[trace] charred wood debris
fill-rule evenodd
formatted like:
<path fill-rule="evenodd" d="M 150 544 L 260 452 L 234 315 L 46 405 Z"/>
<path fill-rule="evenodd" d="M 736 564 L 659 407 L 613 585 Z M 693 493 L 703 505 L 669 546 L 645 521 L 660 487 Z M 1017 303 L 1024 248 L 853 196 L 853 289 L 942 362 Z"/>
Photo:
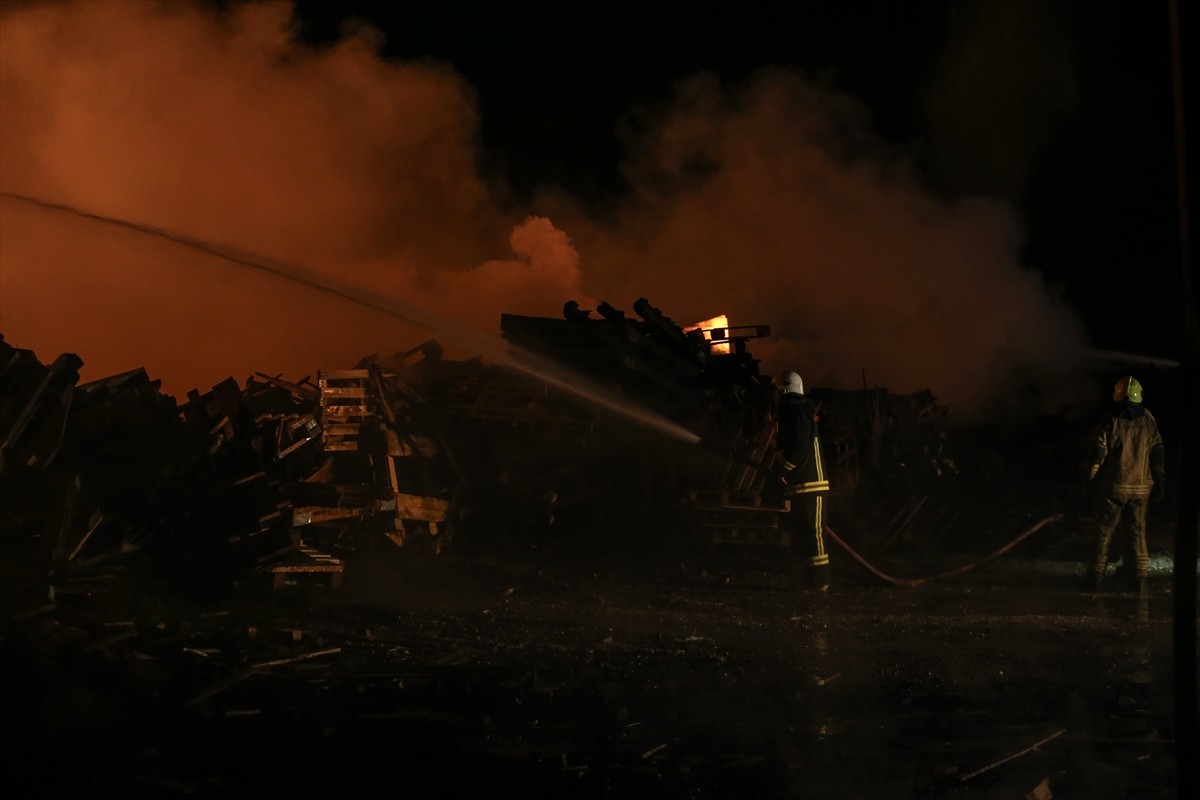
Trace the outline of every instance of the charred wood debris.
<path fill-rule="evenodd" d="M 403 351 L 297 379 L 259 373 L 240 383 L 231 378 L 178 402 L 142 369 L 80 384 L 81 358 L 69 352 L 48 363 L 0 338 L 0 540 L 5 568 L 7 645 L 44 639 L 161 677 L 191 669 L 183 705 L 239 713 L 221 698 L 250 675 L 272 674 L 308 685 L 350 657 L 336 634 L 278 625 L 270 635 L 225 610 L 169 622 L 149 610 L 158 591 L 190 597 L 210 610 L 246 587 L 275 597 L 296 591 L 337 593 L 356 560 L 437 559 L 447 553 L 501 542 L 546 548 L 697 548 L 711 554 L 791 546 L 779 523 L 787 507 L 773 474 L 774 391 L 749 345 L 770 333 L 769 326 L 683 328 L 642 298 L 628 315 L 606 304 L 588 312 L 568 302 L 560 319 L 502 314 L 500 331 L 509 342 L 607 386 L 631 404 L 696 434 L 702 444 L 650 430 L 527 373 L 476 358 L 451 361 L 435 338 Z M 832 481 L 832 525 L 868 557 L 959 548 L 981 552 L 1047 511 L 1045 494 L 1033 502 L 1016 474 L 1057 475 L 1080 454 L 1077 431 L 1069 428 L 1021 450 L 1018 468 L 987 442 L 986 431 L 957 439 L 932 391 L 903 395 L 866 387 L 858 390 L 814 388 Z M 529 675 L 491 677 L 527 686 Z M 437 682 L 457 681 L 443 667 Z"/>

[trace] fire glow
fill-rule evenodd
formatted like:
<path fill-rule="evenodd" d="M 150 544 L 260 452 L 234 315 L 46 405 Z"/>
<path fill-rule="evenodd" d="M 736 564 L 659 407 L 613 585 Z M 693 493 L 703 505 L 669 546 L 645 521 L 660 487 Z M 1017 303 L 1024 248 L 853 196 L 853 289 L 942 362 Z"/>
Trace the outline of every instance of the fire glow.
<path fill-rule="evenodd" d="M 981 413 L 1035 379 L 1046 404 L 1081 368 L 1082 327 L 1018 257 L 1024 236 L 1010 207 L 984 198 L 936 198 L 876 141 L 857 102 L 786 68 L 766 68 L 735 89 L 702 74 L 686 81 L 645 125 L 622 165 L 629 192 L 607 200 L 605 214 L 552 185 L 515 207 L 504 175 L 480 173 L 480 113 L 475 92 L 452 67 L 384 58 L 378 36 L 359 26 L 328 46 L 314 47 L 295 38 L 291 3 L 110 2 L 0 3 L 0 241 L 0 315 L 7 340 L 46 355 L 79 350 L 87 381 L 143 366 L 174 394 L 258 370 L 299 376 L 354 361 L 368 353 L 405 347 L 420 333 L 394 319 L 362 324 L 361 310 L 327 303 L 299 285 L 281 286 L 247 269 L 211 275 L 213 265 L 152 238 L 50 214 L 10 198 L 32 197 L 307 265 L 332 283 L 355 286 L 490 332 L 501 312 L 548 316 L 570 297 L 593 309 L 600 298 L 653 297 L 680 319 L 701 319 L 718 303 L 728 318 L 767 322 L 772 334 L 754 348 L 766 372 L 792 367 L 833 388 L 859 385 L 863 373 L 895 392 L 932 387 L 958 418 Z M 717 353 L 736 344 L 701 322 Z"/>
<path fill-rule="evenodd" d="M 727 354 L 731 353 L 729 341 L 720 341 L 728 337 L 729 324 L 727 315 L 722 314 L 707 320 L 699 322 L 692 326 L 684 328 L 685 333 L 699 329 L 711 344 L 711 352 L 715 354 Z M 714 334 L 720 334 L 718 340 L 714 343 Z"/>

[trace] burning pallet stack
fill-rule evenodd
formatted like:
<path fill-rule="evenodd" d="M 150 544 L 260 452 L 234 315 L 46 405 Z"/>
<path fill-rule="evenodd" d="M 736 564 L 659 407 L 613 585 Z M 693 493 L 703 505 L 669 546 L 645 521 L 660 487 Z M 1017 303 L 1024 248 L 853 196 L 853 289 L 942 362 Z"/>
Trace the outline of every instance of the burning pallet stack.
<path fill-rule="evenodd" d="M 651 489 L 628 486 L 619 491 L 620 500 L 641 519 L 657 518 L 662 526 L 682 529 L 708 546 L 735 544 L 788 544 L 779 527 L 780 514 L 787 510 L 786 500 L 770 491 L 768 472 L 774 428 L 772 393 L 748 347 L 749 340 L 770 335 L 768 325 L 732 327 L 720 320 L 683 328 L 642 297 L 633 304 L 634 317 L 604 302 L 592 313 L 569 301 L 561 319 L 502 314 L 501 333 L 515 346 L 561 365 L 585 384 L 604 388 L 605 397 L 689 431 L 712 451 L 686 450 L 643 429 L 633 436 L 627 435 L 628 425 L 608 424 L 606 437 L 624 448 L 629 463 L 646 465 Z M 669 516 L 656 515 L 665 505 Z"/>
<path fill-rule="evenodd" d="M 279 587 L 319 579 L 336 586 L 348 559 L 402 551 L 440 552 L 453 542 L 513 538 L 536 544 L 641 546 L 658 540 L 710 547 L 790 544 L 779 523 L 788 506 L 772 477 L 775 392 L 748 349 L 751 341 L 771 334 L 767 325 L 731 327 L 723 319 L 682 328 L 642 297 L 629 315 L 604 302 L 593 312 L 568 302 L 560 319 L 502 314 L 501 329 L 515 355 L 536 359 L 544 372 L 446 357 L 436 341 L 294 382 L 259 372 L 241 385 L 231 378 L 178 404 L 140 369 L 78 386 L 79 357 L 65 353 L 49 366 L 0 339 L 0 454 L 6 494 L 5 538 L 33 550 L 79 586 L 102 580 L 134 553 L 147 556 L 181 586 L 211 587 L 261 574 Z M 868 497 L 924 497 L 958 468 L 940 426 L 946 414 L 929 392 L 900 397 L 879 389 L 850 392 L 815 388 L 835 497 L 888 522 L 873 544 L 886 547 L 906 507 Z"/>

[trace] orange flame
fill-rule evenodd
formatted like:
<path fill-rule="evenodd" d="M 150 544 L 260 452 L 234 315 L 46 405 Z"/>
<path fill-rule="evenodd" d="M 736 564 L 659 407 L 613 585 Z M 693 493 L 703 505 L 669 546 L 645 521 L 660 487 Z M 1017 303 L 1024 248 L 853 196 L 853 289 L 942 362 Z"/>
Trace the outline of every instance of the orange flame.
<path fill-rule="evenodd" d="M 712 341 L 714 329 L 724 332 L 723 337 L 728 335 L 727 331 L 729 326 L 727 315 L 720 315 L 713 318 L 699 322 L 691 326 L 683 328 L 686 333 L 695 330 L 701 330 L 707 340 Z M 719 354 L 730 354 L 730 346 L 728 342 L 722 342 L 711 345 L 711 352 Z"/>

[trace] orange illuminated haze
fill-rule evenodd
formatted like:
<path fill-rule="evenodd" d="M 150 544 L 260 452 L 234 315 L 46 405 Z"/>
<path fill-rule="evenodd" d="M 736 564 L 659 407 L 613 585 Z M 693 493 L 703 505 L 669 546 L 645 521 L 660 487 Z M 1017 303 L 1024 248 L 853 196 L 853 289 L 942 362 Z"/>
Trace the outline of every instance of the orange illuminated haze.
<path fill-rule="evenodd" d="M 730 324 L 727 316 L 722 314 L 710 319 L 701 321 L 692 325 L 684 326 L 685 332 L 695 329 L 703 331 L 706 339 L 713 340 L 713 330 L 723 330 L 728 328 Z M 731 352 L 730 343 L 718 341 L 717 343 L 710 345 L 710 352 L 717 354 L 727 354 Z"/>
<path fill-rule="evenodd" d="M 873 145 L 866 108 L 796 72 L 769 68 L 735 91 L 702 73 L 683 84 L 642 141 L 631 142 L 626 169 L 633 188 L 615 215 L 602 216 L 561 190 L 548 186 L 525 208 L 514 208 L 496 177 L 478 173 L 479 118 L 472 87 L 449 65 L 384 60 L 377 32 L 362 27 L 324 50 L 303 46 L 293 37 L 288 3 L 235 5 L 222 14 L 187 2 L 111 1 L 0 5 L 0 191 L 0 333 L 46 362 L 68 351 L 84 359 L 84 382 L 143 366 L 171 395 L 264 371 L 294 379 L 402 350 L 433 336 L 455 357 L 471 357 L 432 331 L 154 236 L 18 201 L 20 194 L 258 254 L 424 309 L 498 338 L 501 312 L 557 317 L 568 298 L 590 309 L 603 300 L 625 311 L 641 296 L 682 325 L 726 314 L 731 325 L 770 324 L 773 336 L 750 343 L 765 372 L 796 368 L 810 386 L 861 388 L 863 379 L 900 393 L 929 388 L 963 420 L 1037 379 L 1046 394 L 1067 389 L 1083 341 L 1079 322 L 1016 257 L 1024 234 L 1007 206 L 985 198 L 935 199 L 893 148 Z M 841 131 L 854 131 L 854 147 L 832 147 Z"/>

